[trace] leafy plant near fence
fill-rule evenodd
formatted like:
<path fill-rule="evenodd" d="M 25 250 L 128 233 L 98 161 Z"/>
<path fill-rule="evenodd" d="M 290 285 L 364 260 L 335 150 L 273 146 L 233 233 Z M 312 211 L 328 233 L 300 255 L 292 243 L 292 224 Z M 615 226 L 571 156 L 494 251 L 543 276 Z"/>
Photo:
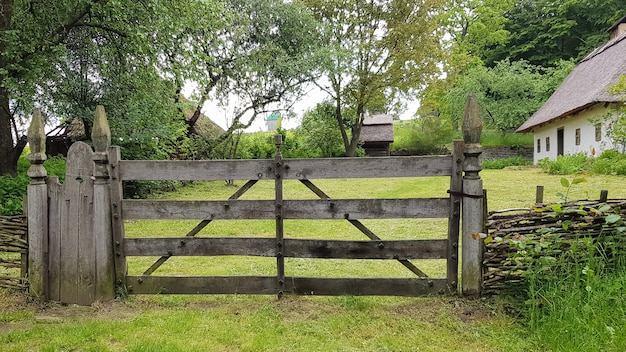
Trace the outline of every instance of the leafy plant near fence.
<path fill-rule="evenodd" d="M 30 179 L 27 175 L 27 170 L 30 165 L 25 156 L 23 156 L 18 163 L 18 174 L 16 177 L 6 176 L 0 176 L 0 215 L 8 216 L 19 215 L 23 213 L 23 204 L 26 191 Z M 58 157 L 51 157 L 43 163 L 46 168 L 49 176 L 57 176 L 62 183 L 65 176 L 65 159 Z"/>
<path fill-rule="evenodd" d="M 605 150 L 598 158 L 590 157 L 582 153 L 571 155 L 559 155 L 556 160 L 543 159 L 538 161 L 538 166 L 545 172 L 550 174 L 567 175 L 576 173 L 585 170 L 596 174 L 615 175 L 626 175 L 626 154 L 620 153 L 614 150 Z"/>
<path fill-rule="evenodd" d="M 533 161 L 523 157 L 519 156 L 517 157 L 513 157 L 501 159 L 486 160 L 482 160 L 483 169 L 503 169 L 507 167 L 516 166 L 524 166 L 531 165 Z"/>
<path fill-rule="evenodd" d="M 569 193 L 574 185 L 584 181 L 581 177 L 571 180 L 561 179 L 566 192 L 560 195 L 564 202 L 524 209 L 516 209 L 492 213 L 488 221 L 489 234 L 485 241 L 485 257 L 484 292 L 488 294 L 504 293 L 515 297 L 538 346 L 543 350 L 585 351 L 589 350 L 620 351 L 626 343 L 626 199 L 606 201 L 569 201 Z"/>

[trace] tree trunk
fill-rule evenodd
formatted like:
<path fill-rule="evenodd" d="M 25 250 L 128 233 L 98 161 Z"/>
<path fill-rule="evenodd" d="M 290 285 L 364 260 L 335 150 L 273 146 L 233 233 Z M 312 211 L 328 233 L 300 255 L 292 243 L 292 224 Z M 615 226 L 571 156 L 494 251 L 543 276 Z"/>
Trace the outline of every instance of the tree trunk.
<path fill-rule="evenodd" d="M 18 154 L 14 147 L 14 140 L 12 132 L 12 118 L 9 106 L 9 91 L 0 84 L 0 175 L 8 175 L 15 176 L 17 173 L 17 158 L 15 158 L 15 153 L 19 159 L 20 149 Z M 0 32 L 5 33 L 11 29 L 11 21 L 13 6 L 13 0 L 0 0 Z M 7 44 L 6 40 L 0 40 L 0 69 L 6 69 L 7 63 L 4 58 L 4 54 L 7 48 Z M 0 83 L 4 83 L 6 76 L 6 72 L 0 76 Z"/>
<path fill-rule="evenodd" d="M 6 175 L 15 176 L 17 173 L 17 160 L 14 160 L 14 140 L 12 132 L 12 117 L 9 110 L 9 96 L 8 92 L 4 87 L 0 87 L 0 175 Z"/>
<path fill-rule="evenodd" d="M 354 157 L 360 141 L 360 134 L 363 123 L 364 117 L 364 108 L 360 103 L 357 107 L 357 119 L 352 129 L 352 134 L 351 138 L 350 143 L 346 151 L 347 157 Z"/>

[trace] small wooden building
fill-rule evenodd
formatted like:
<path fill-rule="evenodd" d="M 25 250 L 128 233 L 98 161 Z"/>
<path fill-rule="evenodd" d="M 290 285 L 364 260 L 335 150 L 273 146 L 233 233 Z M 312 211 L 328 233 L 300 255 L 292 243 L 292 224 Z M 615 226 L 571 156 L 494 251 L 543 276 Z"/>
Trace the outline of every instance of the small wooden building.
<path fill-rule="evenodd" d="M 393 124 L 394 116 L 386 114 L 378 114 L 365 117 L 361 131 L 360 138 L 363 143 L 362 147 L 365 151 L 366 155 L 371 156 L 390 156 L 390 145 L 394 140 L 394 133 Z"/>

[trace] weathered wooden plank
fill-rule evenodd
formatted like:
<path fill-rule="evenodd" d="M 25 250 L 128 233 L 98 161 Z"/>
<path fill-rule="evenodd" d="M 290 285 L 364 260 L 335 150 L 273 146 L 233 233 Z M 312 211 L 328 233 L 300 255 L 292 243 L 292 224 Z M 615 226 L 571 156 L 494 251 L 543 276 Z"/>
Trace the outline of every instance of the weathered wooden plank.
<path fill-rule="evenodd" d="M 380 219 L 403 218 L 443 218 L 449 216 L 449 198 L 408 198 L 406 199 L 341 199 L 299 200 L 284 200 L 282 206 L 284 219 Z M 129 219 L 275 219 L 275 206 L 274 201 L 266 200 L 194 201 L 167 200 L 123 200 L 123 218 Z"/>
<path fill-rule="evenodd" d="M 302 295 L 362 295 L 417 296 L 449 293 L 446 279 L 416 278 L 322 278 L 286 277 L 284 292 Z M 278 285 L 276 277 L 245 276 L 217 277 L 193 277 L 127 276 L 127 283 L 132 293 L 137 294 L 278 294 Z"/>
<path fill-rule="evenodd" d="M 283 179 L 361 178 L 447 176 L 452 174 L 452 160 L 450 155 L 443 156 L 414 156 L 370 158 L 335 158 L 313 159 L 285 159 Z M 265 159 L 261 160 L 205 160 L 165 161 L 134 160 L 120 161 L 120 176 L 122 180 L 185 180 L 264 179 L 271 179 L 275 177 L 273 160 Z"/>
<path fill-rule="evenodd" d="M 47 299 L 48 291 L 48 271 L 47 254 L 48 238 L 47 185 L 44 183 L 28 184 L 27 198 L 28 212 L 28 233 L 29 255 L 28 259 L 29 283 L 30 294 L 35 297 L 42 299 Z"/>
<path fill-rule="evenodd" d="M 127 265 L 123 246 L 123 242 L 125 235 L 124 221 L 121 213 L 123 194 L 123 184 L 119 174 L 120 169 L 119 164 L 121 157 L 121 152 L 119 147 L 109 147 L 110 182 L 111 202 L 112 228 L 113 245 L 115 270 L 115 283 L 119 292 L 125 292 L 125 287 L 123 287 L 125 281 L 125 277 L 127 273 Z"/>
<path fill-rule="evenodd" d="M 95 300 L 102 301 L 108 301 L 114 299 L 115 289 L 115 271 L 113 248 L 111 205 L 108 167 L 107 163 L 108 159 L 104 153 L 96 153 L 96 164 L 94 170 L 95 179 L 93 193 L 93 237 L 94 241 L 92 250 L 94 255 L 93 259 L 94 265 L 94 292 Z"/>
<path fill-rule="evenodd" d="M 162 160 L 157 161 L 151 160 L 119 160 L 119 176 L 122 181 L 130 180 L 225 180 L 242 179 L 247 180 L 270 179 L 274 179 L 273 160 L 261 159 L 263 160 L 176 160 L 178 161 Z"/>
<path fill-rule="evenodd" d="M 75 301 L 61 301 L 64 303 L 73 303 L 81 305 L 90 305 L 96 301 L 95 293 L 96 279 L 96 246 L 93 229 L 94 219 L 94 181 L 92 177 L 93 173 L 93 154 L 90 146 L 85 151 L 85 164 L 89 169 L 85 170 L 85 174 L 80 176 L 78 198 L 76 202 L 78 205 L 78 211 L 69 215 L 77 218 L 78 232 L 78 244 L 77 263 L 76 267 L 77 273 L 77 289 Z"/>
<path fill-rule="evenodd" d="M 286 277 L 287 286 L 285 290 L 288 293 L 293 293 L 301 295 L 353 295 L 357 296 L 366 295 L 393 296 L 420 296 L 440 294 L 445 294 L 449 293 L 446 279 L 434 278 L 316 278 L 294 277 Z"/>
<path fill-rule="evenodd" d="M 274 276 L 266 277 L 254 276 L 200 277 L 196 276 L 188 277 L 141 276 L 126 276 L 126 284 L 130 293 L 135 294 L 278 294 L 278 279 Z"/>
<path fill-rule="evenodd" d="M 463 141 L 456 139 L 453 143 L 452 158 L 453 156 L 453 171 L 450 180 L 450 194 L 448 218 L 448 244 L 447 277 L 449 287 L 455 291 L 458 286 L 459 248 L 458 244 L 459 242 L 461 207 L 463 189 L 462 180 L 463 151 L 464 145 Z"/>
<path fill-rule="evenodd" d="M 65 181 L 61 188 L 61 201 L 65 203 L 61 208 L 62 227 L 61 231 L 61 252 L 60 301 L 64 303 L 89 304 L 94 303 L 93 290 L 95 277 L 94 252 L 92 219 L 93 189 L 93 154 L 90 146 L 81 142 L 73 143 L 68 152 Z"/>
<path fill-rule="evenodd" d="M 293 239 L 285 238 L 282 251 L 284 257 L 311 258 L 377 259 L 446 259 L 447 240 L 415 240 L 363 241 L 327 240 L 313 240 Z M 234 237 L 189 238 L 180 237 L 176 238 L 128 238 L 124 240 L 124 249 L 127 256 L 225 256 L 229 255 L 248 256 L 260 256 L 271 257 L 276 255 L 276 243 L 274 238 Z"/>
<path fill-rule="evenodd" d="M 452 161 L 451 156 L 406 156 L 400 157 L 360 158 L 337 158 L 315 159 L 286 159 L 284 179 L 316 179 L 339 178 L 366 178 L 399 177 L 444 176 L 449 176 L 452 171 Z"/>
<path fill-rule="evenodd" d="M 63 226 L 62 223 L 67 220 L 62 218 L 62 211 L 61 207 L 65 205 L 65 201 L 61 198 L 61 186 L 58 181 L 58 177 L 49 177 L 47 181 L 48 185 L 48 195 L 49 199 L 48 218 L 49 220 L 48 227 L 48 284 L 49 289 L 48 300 L 60 301 L 60 284 L 61 262 L 61 235 Z"/>

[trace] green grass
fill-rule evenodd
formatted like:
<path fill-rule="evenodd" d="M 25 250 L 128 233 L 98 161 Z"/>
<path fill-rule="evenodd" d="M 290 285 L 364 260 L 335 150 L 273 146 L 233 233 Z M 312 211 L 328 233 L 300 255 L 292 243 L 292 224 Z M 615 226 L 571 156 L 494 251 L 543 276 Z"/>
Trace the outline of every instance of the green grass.
<path fill-rule="evenodd" d="M 0 351 L 179 351 L 200 350 L 223 351 L 541 351 L 551 349 L 548 340 L 517 317 L 506 314 L 508 304 L 493 298 L 475 301 L 452 297 L 412 298 L 390 297 L 294 297 L 219 295 L 214 296 L 168 295 L 131 296 L 128 300 L 95 304 L 90 307 L 64 306 L 29 302 L 24 296 L 0 290 Z M 490 210 L 530 206 L 534 204 L 536 185 L 545 185 L 545 202 L 559 200 L 555 193 L 563 191 L 559 176 L 549 175 L 534 167 L 517 170 L 484 170 L 481 175 L 488 194 Z M 333 198 L 381 197 L 417 197 L 446 196 L 448 181 L 444 178 L 421 178 L 417 179 L 362 180 L 344 181 L 323 180 L 314 182 Z M 274 259 L 232 257 L 207 260 L 200 258 L 175 258 L 167 262 L 156 274 L 227 275 L 262 275 L 275 273 Z M 363 261 L 291 260 L 287 261 L 288 275 L 333 276 L 402 276 L 408 273 L 395 262 L 367 263 Z M 444 238 L 446 221 L 432 220 L 363 221 L 383 238 Z M 364 239 L 363 235 L 342 221 L 286 221 L 287 237 Z M 200 236 L 273 236 L 274 224 L 267 221 L 215 221 L 201 232 Z M 195 221 L 127 221 L 126 229 L 128 237 L 149 236 L 181 236 L 196 225 Z M 626 197 L 625 178 L 616 176 L 590 176 L 587 183 L 576 184 L 574 198 L 597 198 L 601 189 L 608 189 L 610 197 Z M 220 182 L 194 184 L 177 192 L 157 196 L 161 198 L 192 199 L 227 199 L 236 189 Z M 273 182 L 260 182 L 242 199 L 272 199 Z M 285 199 L 316 198 L 312 193 L 297 183 L 285 182 Z M 144 271 L 154 258 L 133 258 L 129 268 L 131 274 Z M 417 266 L 433 274 L 441 273 L 445 263 L 441 261 L 423 261 Z M 551 337 L 571 336 L 560 330 L 557 316 L 549 333 Z M 576 332 L 589 340 L 586 330 L 577 325 Z M 572 307 L 567 316 L 578 317 Z M 622 333 L 616 325 L 615 334 Z"/>

